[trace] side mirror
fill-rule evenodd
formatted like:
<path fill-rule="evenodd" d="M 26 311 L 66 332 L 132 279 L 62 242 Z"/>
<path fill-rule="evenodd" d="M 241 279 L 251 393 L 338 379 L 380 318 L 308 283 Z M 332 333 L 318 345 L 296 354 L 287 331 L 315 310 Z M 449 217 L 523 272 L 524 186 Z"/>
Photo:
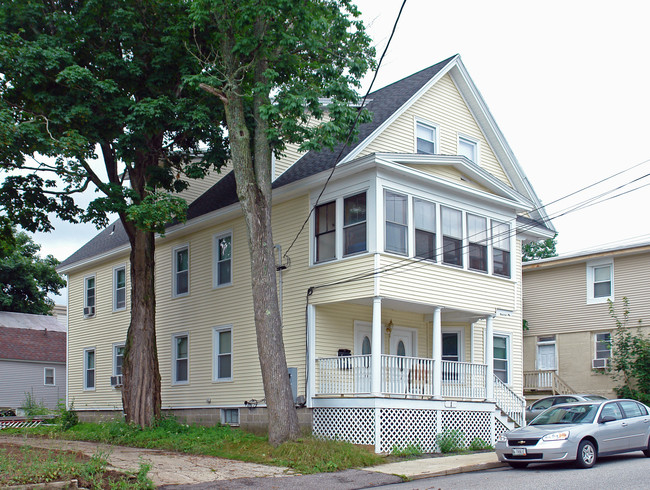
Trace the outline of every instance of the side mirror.
<path fill-rule="evenodd" d="M 599 423 L 604 423 L 611 422 L 616 420 L 616 418 L 612 416 L 607 415 L 605 416 L 604 416 L 599 419 Z"/>

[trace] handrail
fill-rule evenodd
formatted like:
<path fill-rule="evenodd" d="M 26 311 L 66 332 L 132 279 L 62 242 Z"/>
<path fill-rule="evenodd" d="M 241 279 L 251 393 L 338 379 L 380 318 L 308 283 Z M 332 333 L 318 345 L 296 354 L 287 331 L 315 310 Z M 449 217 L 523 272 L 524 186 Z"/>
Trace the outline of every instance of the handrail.
<path fill-rule="evenodd" d="M 576 393 L 576 391 L 567 383 L 553 370 L 538 370 L 534 371 L 524 371 L 524 390 L 550 389 L 554 395 L 559 394 L 563 395 Z"/>
<path fill-rule="evenodd" d="M 495 374 L 494 379 L 494 394 L 497 407 L 505 413 L 520 426 L 525 425 L 525 408 L 526 404 L 525 400 L 517 394 L 500 379 Z"/>

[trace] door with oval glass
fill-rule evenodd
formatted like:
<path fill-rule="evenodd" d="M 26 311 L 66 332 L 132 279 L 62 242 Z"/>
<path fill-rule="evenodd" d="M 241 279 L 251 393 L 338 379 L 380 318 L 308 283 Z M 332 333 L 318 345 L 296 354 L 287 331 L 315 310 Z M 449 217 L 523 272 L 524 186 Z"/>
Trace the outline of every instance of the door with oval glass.
<path fill-rule="evenodd" d="M 355 322 L 354 360 L 354 391 L 357 393 L 371 393 L 371 360 L 370 358 L 372 350 L 372 327 L 370 323 L 364 322 Z"/>
<path fill-rule="evenodd" d="M 390 337 L 389 350 L 390 355 L 388 365 L 389 393 L 405 394 L 409 391 L 409 373 L 413 363 L 408 359 L 399 359 L 402 358 L 409 358 L 415 355 L 415 330 L 400 327 L 393 327 Z"/>

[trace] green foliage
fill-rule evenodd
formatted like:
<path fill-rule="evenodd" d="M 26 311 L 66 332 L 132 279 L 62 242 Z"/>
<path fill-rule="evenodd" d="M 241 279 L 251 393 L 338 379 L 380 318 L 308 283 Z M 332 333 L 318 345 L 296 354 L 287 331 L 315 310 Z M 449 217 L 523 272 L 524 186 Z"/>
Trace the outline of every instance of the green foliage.
<path fill-rule="evenodd" d="M 556 251 L 557 238 L 557 234 L 552 238 L 536 242 L 527 243 L 522 246 L 522 261 L 525 262 L 540 259 L 554 257 L 558 255 Z"/>
<path fill-rule="evenodd" d="M 398 457 L 405 458 L 416 458 L 422 455 L 422 450 L 419 444 L 409 444 L 403 447 L 394 446 L 391 451 L 391 455 Z"/>
<path fill-rule="evenodd" d="M 79 423 L 78 415 L 73 406 L 73 402 L 71 402 L 69 409 L 66 405 L 64 400 L 60 400 L 57 404 L 57 413 L 56 422 L 62 431 L 66 431 L 75 426 Z"/>
<path fill-rule="evenodd" d="M 618 316 L 613 301 L 608 300 L 610 316 L 614 319 L 616 329 L 612 335 L 612 353 L 607 370 L 611 377 L 620 384 L 614 389 L 619 397 L 636 399 L 645 403 L 650 402 L 650 338 L 641 332 L 642 320 L 638 320 L 636 329 L 630 325 L 630 307 L 628 298 L 624 296 L 622 300 L 623 306 L 622 318 Z"/>
<path fill-rule="evenodd" d="M 47 297 L 48 293 L 58 293 L 61 288 L 65 286 L 65 280 L 57 274 L 55 268 L 58 262 L 53 256 L 49 255 L 42 260 L 39 255 L 40 246 L 34 242 L 26 233 L 17 231 L 10 227 L 6 235 L 0 235 L 0 311 L 6 311 L 46 315 L 51 313 L 53 301 Z"/>
<path fill-rule="evenodd" d="M 465 440 L 466 438 L 464 432 L 458 429 L 452 429 L 446 428 L 441 433 L 436 434 L 436 440 L 439 450 L 443 453 L 456 452 L 465 450 L 466 446 Z"/>
<path fill-rule="evenodd" d="M 32 392 L 25 392 L 25 397 L 22 403 L 21 407 L 24 411 L 26 416 L 31 417 L 36 417 L 46 415 L 48 415 L 52 412 L 42 403 L 37 401 L 34 396 Z"/>
<path fill-rule="evenodd" d="M 495 449 L 490 444 L 479 437 L 475 437 L 470 443 L 468 447 L 469 450 L 474 451 L 482 451 Z"/>

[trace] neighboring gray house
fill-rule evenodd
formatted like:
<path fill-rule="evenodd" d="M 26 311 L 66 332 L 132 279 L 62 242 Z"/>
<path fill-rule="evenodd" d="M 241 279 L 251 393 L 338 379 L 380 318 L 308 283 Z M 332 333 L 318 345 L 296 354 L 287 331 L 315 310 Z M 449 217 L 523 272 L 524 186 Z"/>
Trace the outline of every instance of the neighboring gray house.
<path fill-rule="evenodd" d="M 31 393 L 35 401 L 49 408 L 55 408 L 59 399 L 65 399 L 66 389 L 66 325 L 53 316 L 6 312 L 0 312 L 0 408 L 20 408 L 24 403 L 27 391 Z"/>

